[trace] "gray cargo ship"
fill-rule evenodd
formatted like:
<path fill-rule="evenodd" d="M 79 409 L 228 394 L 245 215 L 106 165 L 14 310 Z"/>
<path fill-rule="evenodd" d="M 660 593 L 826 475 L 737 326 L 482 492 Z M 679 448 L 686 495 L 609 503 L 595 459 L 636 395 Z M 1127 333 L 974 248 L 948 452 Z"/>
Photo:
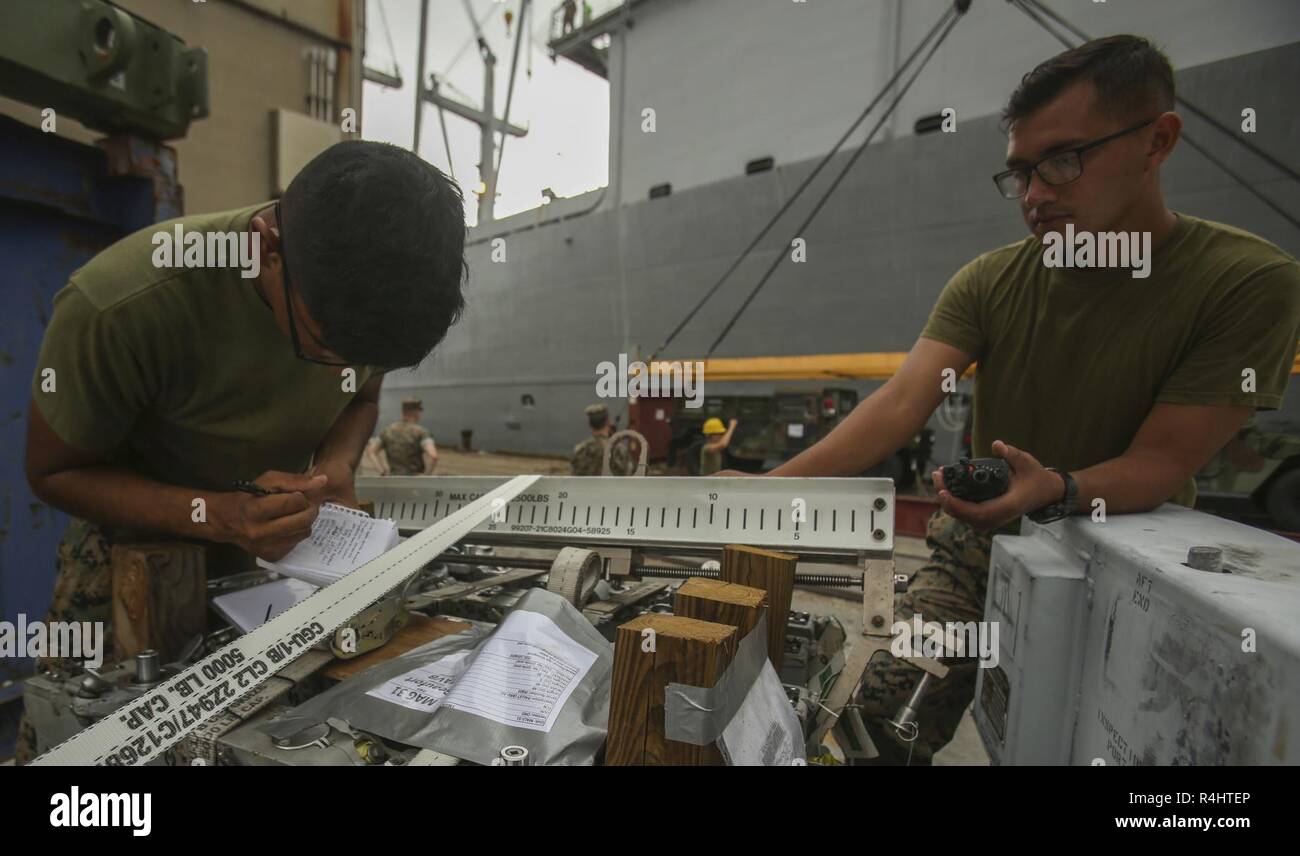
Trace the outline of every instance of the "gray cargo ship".
<path fill-rule="evenodd" d="M 942 0 L 633 0 L 601 3 L 569 34 L 556 21 L 551 46 L 558 59 L 609 77 L 611 106 L 608 187 L 503 219 L 483 221 L 471 230 L 469 311 L 425 367 L 391 375 L 384 389 L 384 419 L 395 418 L 403 395 L 423 395 L 428 422 L 440 442 L 455 442 L 468 430 L 478 448 L 566 454 L 586 430 L 581 408 L 595 400 L 599 363 L 652 353 L 767 223 L 951 4 Z M 948 277 L 975 255 L 1025 236 L 1018 208 L 998 195 L 990 178 L 1006 157 L 998 111 L 1023 74 L 1063 45 L 1012 3 L 975 0 L 802 236 L 807 260 L 783 263 L 714 352 L 714 358 L 908 351 Z M 1300 6 L 1291 0 L 1250 0 L 1230 7 L 1215 0 L 1149 0 L 1131 4 L 1054 0 L 1048 5 L 1078 30 L 1094 36 L 1128 32 L 1144 35 L 1163 48 L 1175 64 L 1179 94 L 1234 130 L 1248 107 L 1258 119 L 1249 141 L 1287 162 L 1300 150 Z M 675 360 L 701 359 L 778 253 L 788 254 L 793 232 L 881 115 L 878 108 L 660 357 Z M 1300 252 L 1300 231 L 1199 151 L 1183 143 L 1163 171 L 1171 208 L 1253 231 L 1294 254 Z M 1258 192 L 1298 216 L 1296 183 L 1196 116 L 1183 111 L 1187 134 Z M 817 382 L 709 382 L 705 394 L 762 394 Z M 936 459 L 957 452 L 959 411 L 936 414 Z M 880 381 L 827 376 L 827 380 L 868 394 Z M 952 110 L 956 131 L 929 130 L 946 108 Z M 1293 393 L 1283 411 L 1260 418 L 1294 419 L 1300 407 Z M 611 413 L 626 414 L 626 401 L 613 400 Z"/>

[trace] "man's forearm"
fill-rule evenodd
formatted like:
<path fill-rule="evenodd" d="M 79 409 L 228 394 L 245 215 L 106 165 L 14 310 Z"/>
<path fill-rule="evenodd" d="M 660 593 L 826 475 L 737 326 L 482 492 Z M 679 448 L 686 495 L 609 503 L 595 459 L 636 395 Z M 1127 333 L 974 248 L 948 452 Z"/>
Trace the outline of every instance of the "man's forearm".
<path fill-rule="evenodd" d="M 1076 503 L 1078 513 L 1092 513 L 1094 499 L 1103 499 L 1107 514 L 1136 513 L 1150 511 L 1175 495 L 1190 477 L 1179 463 L 1155 453 L 1129 452 L 1082 470 L 1071 472 L 1078 490 Z"/>
<path fill-rule="evenodd" d="M 894 403 L 894 397 L 883 387 L 863 401 L 826 437 L 789 461 L 774 469 L 769 475 L 788 477 L 854 476 L 877 464 L 909 442 L 924 425 L 929 414 L 911 413 Z"/>
<path fill-rule="evenodd" d="M 102 525 L 164 533 L 176 536 L 219 542 L 231 542 L 233 533 L 227 508 L 234 497 L 233 493 L 179 487 L 152 480 L 136 472 L 120 467 L 99 465 L 62 471 L 45 476 L 34 487 L 39 497 L 51 505 L 70 514 Z"/>
<path fill-rule="evenodd" d="M 377 402 L 354 399 L 342 412 L 316 450 L 315 462 L 339 460 L 346 461 L 354 471 L 377 423 L 379 410 Z"/>

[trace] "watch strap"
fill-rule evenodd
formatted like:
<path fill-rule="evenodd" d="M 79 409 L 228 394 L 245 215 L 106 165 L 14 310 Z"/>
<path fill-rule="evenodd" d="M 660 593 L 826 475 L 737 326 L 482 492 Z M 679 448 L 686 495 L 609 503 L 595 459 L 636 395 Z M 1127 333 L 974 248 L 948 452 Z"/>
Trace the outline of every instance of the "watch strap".
<path fill-rule="evenodd" d="M 1069 473 L 1049 466 L 1048 471 L 1056 473 L 1061 476 L 1064 484 L 1064 493 L 1061 499 L 1026 515 L 1036 523 L 1044 524 L 1056 521 L 1071 515 L 1077 509 L 1077 498 L 1078 490 L 1077 485 Z"/>

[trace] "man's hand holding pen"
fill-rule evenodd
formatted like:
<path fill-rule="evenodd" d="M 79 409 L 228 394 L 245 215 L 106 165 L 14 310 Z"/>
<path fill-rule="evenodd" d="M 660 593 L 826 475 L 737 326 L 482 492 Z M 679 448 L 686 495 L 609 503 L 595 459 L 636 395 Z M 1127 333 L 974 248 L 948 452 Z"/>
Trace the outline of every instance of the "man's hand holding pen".
<path fill-rule="evenodd" d="M 329 480 L 325 472 L 313 475 L 268 471 L 252 482 L 235 482 L 234 491 L 222 494 L 216 507 L 210 510 L 222 541 L 235 544 L 250 554 L 268 561 L 276 561 L 285 555 L 310 534 Z"/>

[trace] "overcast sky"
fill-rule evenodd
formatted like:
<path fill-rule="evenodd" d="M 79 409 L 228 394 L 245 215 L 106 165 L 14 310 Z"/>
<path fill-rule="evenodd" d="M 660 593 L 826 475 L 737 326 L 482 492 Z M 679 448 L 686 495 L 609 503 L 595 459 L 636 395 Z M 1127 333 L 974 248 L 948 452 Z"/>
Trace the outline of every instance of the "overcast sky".
<path fill-rule="evenodd" d="M 533 34 L 531 52 L 526 38 L 521 50 L 510 121 L 530 130 L 526 137 L 512 137 L 506 144 L 495 213 L 498 218 L 539 206 L 542 188 L 549 187 L 559 196 L 571 196 L 606 185 L 608 177 L 608 83 L 564 58 L 552 63 L 545 50 L 551 13 L 560 0 L 535 0 L 530 4 L 528 28 Z M 514 36 L 522 0 L 430 0 L 426 68 L 444 81 L 443 93 L 480 108 L 483 90 L 483 64 L 473 40 L 473 27 L 464 6 L 469 3 L 496 58 L 496 112 L 499 118 L 504 114 Z M 370 83 L 364 83 L 363 137 L 411 147 L 413 137 L 420 0 L 367 0 L 366 65 L 391 72 L 395 58 L 404 86 L 398 91 Z M 446 117 L 455 178 L 465 193 L 469 223 L 476 220 L 478 174 L 479 130 L 475 124 L 448 113 Z M 446 172 L 449 166 L 436 107 L 425 105 L 421 135 L 420 155 Z M 515 15 L 508 38 L 504 16 L 507 8 Z M 528 74 L 530 52 L 532 75 Z"/>

